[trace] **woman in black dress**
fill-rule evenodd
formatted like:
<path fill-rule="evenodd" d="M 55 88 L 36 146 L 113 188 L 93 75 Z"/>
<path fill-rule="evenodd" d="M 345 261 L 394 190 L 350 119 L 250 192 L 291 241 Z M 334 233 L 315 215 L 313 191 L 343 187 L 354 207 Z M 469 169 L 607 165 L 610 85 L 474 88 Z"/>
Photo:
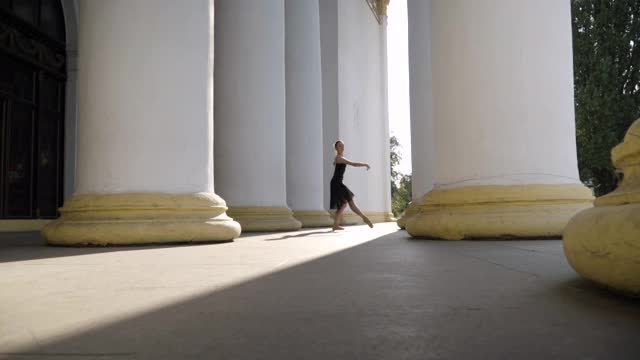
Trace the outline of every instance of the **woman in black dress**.
<path fill-rule="evenodd" d="M 352 211 L 361 217 L 364 222 L 372 229 L 373 225 L 371 222 L 358 208 L 353 200 L 354 195 L 342 182 L 347 164 L 356 167 L 366 167 L 367 171 L 371 167 L 366 163 L 353 162 L 343 157 L 344 149 L 344 144 L 340 139 L 334 143 L 334 148 L 336 151 L 336 156 L 334 160 L 335 170 L 330 185 L 330 209 L 337 209 L 334 220 L 333 230 L 344 230 L 344 228 L 340 227 L 340 221 L 344 210 L 347 204 L 348 204 Z"/>

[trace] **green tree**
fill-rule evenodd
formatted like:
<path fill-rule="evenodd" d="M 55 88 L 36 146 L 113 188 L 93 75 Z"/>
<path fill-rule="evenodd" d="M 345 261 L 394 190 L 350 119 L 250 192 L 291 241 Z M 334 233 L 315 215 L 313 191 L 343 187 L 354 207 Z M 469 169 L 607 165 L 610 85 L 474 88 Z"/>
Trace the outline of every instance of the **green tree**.
<path fill-rule="evenodd" d="M 626 131 L 633 121 L 640 117 L 640 27 L 640 0 L 572 0 L 572 7 L 575 89 L 576 129 L 578 156 L 578 163 L 581 179 L 589 186 L 593 187 L 596 195 L 603 195 L 615 189 L 617 178 L 610 160 L 610 150 L 622 140 Z"/>
<path fill-rule="evenodd" d="M 391 177 L 392 183 L 398 180 L 399 172 L 396 170 L 399 165 L 401 158 L 401 154 L 400 156 L 399 150 L 401 146 L 399 142 L 395 136 L 390 136 L 390 155 L 391 173 Z"/>
<path fill-rule="evenodd" d="M 411 175 L 405 175 L 396 170 L 399 165 L 401 158 L 402 158 L 399 152 L 401 146 L 395 136 L 390 136 L 390 152 L 391 174 L 391 186 L 392 208 L 393 215 L 397 217 L 401 215 L 411 200 Z"/>

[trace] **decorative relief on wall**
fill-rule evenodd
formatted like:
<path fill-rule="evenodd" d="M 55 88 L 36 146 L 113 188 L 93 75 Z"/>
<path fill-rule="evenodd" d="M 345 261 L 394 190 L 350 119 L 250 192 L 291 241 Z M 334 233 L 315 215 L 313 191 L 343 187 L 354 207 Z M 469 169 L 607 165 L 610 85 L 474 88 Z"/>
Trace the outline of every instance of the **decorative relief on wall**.
<path fill-rule="evenodd" d="M 379 24 L 381 21 L 382 16 L 386 16 L 387 12 L 387 8 L 389 4 L 390 0 L 365 0 L 369 6 Z"/>

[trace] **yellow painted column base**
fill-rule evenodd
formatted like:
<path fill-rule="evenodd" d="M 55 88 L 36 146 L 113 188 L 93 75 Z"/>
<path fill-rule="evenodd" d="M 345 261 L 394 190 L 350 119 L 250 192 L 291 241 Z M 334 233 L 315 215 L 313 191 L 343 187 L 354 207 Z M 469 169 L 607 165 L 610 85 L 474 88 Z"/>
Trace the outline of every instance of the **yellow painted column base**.
<path fill-rule="evenodd" d="M 397 219 L 397 224 L 401 229 L 405 229 L 406 225 L 407 219 L 414 215 L 418 213 L 418 208 L 417 204 L 418 202 L 414 201 L 410 202 L 405 210 L 401 215 L 399 219 Z"/>
<path fill-rule="evenodd" d="M 612 160 L 615 167 L 623 171 L 624 176 L 622 182 L 615 191 L 595 200 L 595 207 L 577 214 L 568 224 L 563 235 L 564 252 L 570 264 L 580 275 L 612 290 L 640 298 L 640 118 L 632 124 L 623 142 L 612 150 Z"/>
<path fill-rule="evenodd" d="M 351 211 L 345 210 L 342 215 L 340 225 L 359 225 L 364 224 L 364 223 L 360 217 Z M 329 211 L 332 222 L 335 218 L 335 216 L 336 210 L 335 209 Z"/>
<path fill-rule="evenodd" d="M 573 218 L 565 229 L 563 240 L 565 254 L 572 267 L 581 275 L 603 286 L 625 293 L 636 296 L 640 296 L 640 203 L 617 206 L 611 206 L 595 207 L 580 213 Z"/>
<path fill-rule="evenodd" d="M 406 229 L 411 236 L 452 240 L 487 238 L 491 239 L 506 238 L 539 238 L 560 237 L 564 228 L 573 215 L 592 206 L 593 197 L 590 189 L 580 184 L 543 185 L 534 183 L 533 185 L 473 186 L 438 190 L 434 190 L 425 195 L 416 207 L 417 213 L 406 220 Z"/>
<path fill-rule="evenodd" d="M 333 220 L 330 215 L 328 211 L 297 211 L 297 210 L 293 212 L 293 216 L 299 221 L 301 222 L 303 228 L 324 227 L 329 227 L 333 225 Z"/>
<path fill-rule="evenodd" d="M 288 207 L 230 207 L 227 214 L 240 224 L 244 232 L 283 231 L 299 230 L 302 226 L 301 222 L 297 220 L 293 217 L 293 213 Z"/>
<path fill-rule="evenodd" d="M 54 220 L 40 219 L 25 219 L 23 220 L 0 220 L 0 232 L 22 232 L 41 231 L 43 227 Z"/>
<path fill-rule="evenodd" d="M 392 213 L 388 212 L 365 212 L 364 214 L 369 218 L 372 223 L 375 223 L 392 222 L 397 220 L 394 218 Z"/>
<path fill-rule="evenodd" d="M 60 210 L 61 218 L 43 227 L 42 234 L 49 244 L 78 246 L 83 245 L 122 245 L 214 241 L 228 241 L 240 236 L 240 225 L 225 214 L 227 209 L 223 199 L 212 193 L 178 194 L 148 193 L 126 193 L 124 194 L 85 194 L 72 196 Z"/>

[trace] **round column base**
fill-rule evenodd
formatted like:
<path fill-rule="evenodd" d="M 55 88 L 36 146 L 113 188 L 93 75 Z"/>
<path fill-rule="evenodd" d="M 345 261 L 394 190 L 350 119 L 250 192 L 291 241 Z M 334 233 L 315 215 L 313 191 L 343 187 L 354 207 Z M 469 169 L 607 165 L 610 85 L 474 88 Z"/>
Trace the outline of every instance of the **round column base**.
<path fill-rule="evenodd" d="M 401 214 L 399 219 L 397 219 L 397 224 L 401 229 L 405 229 L 407 220 L 418 212 L 417 202 L 413 201 L 408 204 L 408 205 L 404 212 Z"/>
<path fill-rule="evenodd" d="M 288 207 L 259 207 L 230 207 L 227 214 L 240 224 L 244 232 L 257 232 L 280 231 L 286 231 L 299 230 L 302 226 L 301 222 L 297 220 L 293 217 L 293 213 Z"/>
<path fill-rule="evenodd" d="M 595 208 L 581 212 L 572 219 L 565 230 L 563 240 L 565 254 L 570 264 L 580 275 L 608 288 L 633 296 L 640 297 L 640 118 L 630 127 L 622 143 L 612 149 L 612 161 L 615 168 L 622 170 L 624 177 L 616 190 L 595 200 Z"/>
<path fill-rule="evenodd" d="M 392 213 L 388 212 L 365 212 L 364 214 L 369 218 L 372 223 L 375 223 L 392 222 L 397 220 L 394 218 Z"/>
<path fill-rule="evenodd" d="M 227 208 L 223 199 L 212 193 L 178 194 L 148 193 L 127 193 L 123 194 L 85 194 L 72 196 L 60 210 L 61 217 L 42 228 L 42 234 L 48 243 L 54 245 L 80 246 L 89 245 L 125 245 L 190 242 L 228 241 L 240 236 L 240 225 L 225 214 Z"/>
<path fill-rule="evenodd" d="M 566 257 L 571 265 L 580 275 L 612 290 L 640 298 L 640 203 L 613 206 L 597 206 L 580 213 L 573 218 L 566 227 L 563 237 L 564 250 Z"/>
<path fill-rule="evenodd" d="M 590 190 L 581 184 L 544 185 L 534 184 L 533 185 L 473 186 L 439 190 L 434 190 L 425 195 L 416 207 L 417 212 L 406 220 L 406 229 L 410 235 L 417 237 L 434 238 L 450 240 L 475 239 L 487 238 L 492 239 L 515 238 L 541 238 L 560 237 L 565 226 L 575 214 L 592 206 L 593 197 Z"/>
<path fill-rule="evenodd" d="M 303 228 L 324 227 L 329 227 L 333 225 L 333 220 L 328 212 L 323 210 L 317 211 L 300 211 L 294 210 L 293 215 L 297 220 L 301 222 Z"/>
<path fill-rule="evenodd" d="M 350 211 L 345 210 L 342 215 L 340 223 L 340 225 L 359 225 L 364 224 L 364 223 L 360 217 L 354 213 Z M 332 222 L 335 218 L 335 214 L 337 210 L 333 209 L 329 211 Z"/>

